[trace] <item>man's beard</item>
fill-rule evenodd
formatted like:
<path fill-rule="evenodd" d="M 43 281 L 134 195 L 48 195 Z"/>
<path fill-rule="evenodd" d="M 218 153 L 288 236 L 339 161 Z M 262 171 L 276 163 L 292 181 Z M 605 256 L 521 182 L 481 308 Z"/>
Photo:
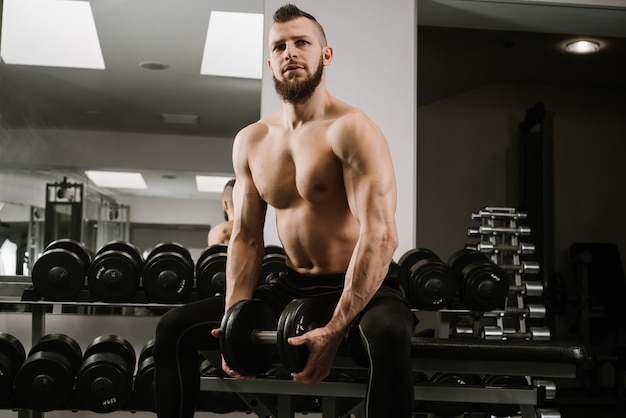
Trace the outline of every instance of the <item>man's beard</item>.
<path fill-rule="evenodd" d="M 293 104 L 303 104 L 311 98 L 314 92 L 321 81 L 324 69 L 322 58 L 315 73 L 303 81 L 299 82 L 290 80 L 282 81 L 273 76 L 274 84 L 276 91 L 283 101 Z"/>

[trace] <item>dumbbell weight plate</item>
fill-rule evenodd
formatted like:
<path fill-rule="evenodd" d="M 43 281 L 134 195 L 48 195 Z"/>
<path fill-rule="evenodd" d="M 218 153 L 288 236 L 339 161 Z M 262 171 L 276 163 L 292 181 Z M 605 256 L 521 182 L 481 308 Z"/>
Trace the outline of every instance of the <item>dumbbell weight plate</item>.
<path fill-rule="evenodd" d="M 285 367 L 292 372 L 299 372 L 303 370 L 306 364 L 308 356 L 308 350 L 305 345 L 297 346 L 293 346 L 289 344 L 288 339 L 292 337 L 299 336 L 313 329 L 324 326 L 330 318 L 330 314 L 327 307 L 323 305 L 314 299 L 295 299 L 286 306 L 279 318 L 278 322 L 276 343 L 279 357 Z"/>
<path fill-rule="evenodd" d="M 17 373 L 14 383 L 15 393 L 17 400 L 28 409 L 44 412 L 62 408 L 68 401 L 72 394 L 77 366 L 80 361 L 81 353 L 79 345 L 71 338 L 62 334 L 50 334 L 41 338 L 30 351 L 28 356 Z"/>
<path fill-rule="evenodd" d="M 130 398 L 132 391 L 133 374 L 135 367 L 135 353 L 133 347 L 127 340 L 115 335 L 105 335 L 95 338 L 85 351 L 85 356 L 77 375 L 75 393 L 77 398 L 82 406 L 94 412 L 101 413 L 113 412 L 124 407 Z"/>
<path fill-rule="evenodd" d="M 134 385 L 133 389 L 135 398 L 141 409 L 156 412 L 156 409 L 154 395 L 154 372 L 155 364 L 153 355 L 154 341 L 153 338 L 145 344 L 140 353 L 138 359 L 137 373 L 134 380 Z"/>
<path fill-rule="evenodd" d="M 435 311 L 450 306 L 453 301 L 457 291 L 457 278 L 447 265 L 441 261 L 437 255 L 430 250 L 422 248 L 416 248 L 407 252 L 400 258 L 399 263 L 407 278 L 407 288 L 408 298 L 412 306 L 419 309 L 430 310 Z"/>
<path fill-rule="evenodd" d="M 106 245 L 99 250 L 90 267 L 88 273 L 88 283 L 91 294 L 94 299 L 109 302 L 122 302 L 132 300 L 138 288 L 143 267 L 143 260 L 139 251 L 135 246 L 129 243 L 119 241 L 115 241 Z"/>
<path fill-rule="evenodd" d="M 448 262 L 451 268 L 460 275 L 461 289 L 460 293 L 463 301 L 469 309 L 477 311 L 488 311 L 503 307 L 508 296 L 509 284 L 508 278 L 505 272 L 501 269 L 486 256 L 478 251 L 467 249 L 462 249 L 453 253 Z"/>
<path fill-rule="evenodd" d="M 528 382 L 524 376 L 498 375 L 488 375 L 486 376 L 480 376 L 481 383 L 486 386 L 490 387 L 519 388 L 526 388 L 529 386 Z M 521 410 L 518 404 L 506 404 L 484 403 L 481 404 L 481 408 L 492 416 L 499 417 L 507 417 L 514 416 Z"/>
<path fill-rule="evenodd" d="M 34 290 L 38 297 L 49 300 L 56 301 L 69 301 L 76 300 L 84 285 L 87 268 L 82 259 L 74 253 L 62 248 L 55 248 L 45 251 L 42 255 L 35 263 L 32 270 L 32 280 Z"/>
<path fill-rule="evenodd" d="M 226 274 L 225 276 L 227 253 L 227 246 L 222 244 L 215 244 L 206 249 L 201 255 L 196 266 L 196 285 L 198 292 L 199 298 L 203 299 L 218 294 L 224 294 L 226 287 Z"/>
<path fill-rule="evenodd" d="M 428 410 L 443 418 L 450 418 L 462 416 L 467 411 L 471 409 L 471 403 L 467 402 L 443 401 L 423 401 Z M 428 372 L 423 374 L 426 381 L 433 384 L 439 384 L 449 386 L 465 386 L 475 384 L 474 379 L 471 375 L 452 373 L 446 373 Z"/>
<path fill-rule="evenodd" d="M 205 249 L 201 254 L 196 262 L 196 275 L 200 274 L 199 273 L 199 269 L 203 266 L 205 259 L 211 255 L 216 254 L 227 254 L 228 246 L 225 244 L 213 244 Z"/>
<path fill-rule="evenodd" d="M 187 249 L 176 243 L 163 243 L 156 246 L 150 253 L 146 260 L 142 277 L 143 288 L 147 298 L 151 301 L 165 303 L 183 302 L 189 298 L 193 286 L 194 276 L 194 269 L 193 260 Z"/>
<path fill-rule="evenodd" d="M 5 405 L 13 388 L 13 380 L 15 375 L 25 359 L 25 351 L 23 346 L 19 340 L 10 334 L 0 332 L 0 406 Z"/>
<path fill-rule="evenodd" d="M 53 241 L 45 247 L 45 251 L 53 249 L 64 249 L 68 251 L 77 255 L 82 261 L 84 266 L 87 267 L 89 266 L 92 260 L 92 255 L 90 251 L 86 248 L 84 244 L 75 240 L 67 238 L 61 238 Z"/>
<path fill-rule="evenodd" d="M 238 301 L 229 308 L 224 315 L 220 327 L 220 345 L 223 357 L 230 368 L 245 376 L 255 376 L 266 372 L 272 365 L 276 358 L 276 344 L 255 344 L 251 336 L 254 330 L 263 331 L 276 330 L 277 322 L 276 316 L 266 303 L 260 300 L 254 299 Z"/>
<path fill-rule="evenodd" d="M 278 253 L 267 253 L 263 258 L 261 267 L 261 271 L 259 276 L 258 285 L 270 284 L 277 280 L 280 275 L 287 272 L 286 257 L 284 254 Z"/>

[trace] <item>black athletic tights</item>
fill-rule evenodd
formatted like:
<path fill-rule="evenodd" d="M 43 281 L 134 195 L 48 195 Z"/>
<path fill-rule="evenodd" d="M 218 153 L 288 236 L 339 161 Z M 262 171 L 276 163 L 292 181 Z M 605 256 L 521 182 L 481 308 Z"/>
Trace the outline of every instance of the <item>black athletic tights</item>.
<path fill-rule="evenodd" d="M 366 400 L 366 413 L 368 418 L 390 417 L 397 418 L 410 417 L 413 407 L 413 383 L 410 360 L 410 341 L 416 321 L 404 299 L 403 293 L 397 289 L 397 280 L 389 277 L 353 325 L 349 338 L 351 351 L 355 360 L 370 369 Z M 169 311 L 162 317 L 157 326 L 154 349 L 155 367 L 155 392 L 158 418 L 188 418 L 193 417 L 199 393 L 199 375 L 198 352 L 202 350 L 219 350 L 219 341 L 210 334 L 211 330 L 219 327 L 224 308 L 224 297 L 218 296 L 191 303 Z M 302 297 L 313 297 L 326 303 L 332 312 L 343 289 L 343 275 L 307 276 L 291 271 L 275 283 L 258 287 L 253 297 L 265 300 L 278 315 L 290 300 Z"/>

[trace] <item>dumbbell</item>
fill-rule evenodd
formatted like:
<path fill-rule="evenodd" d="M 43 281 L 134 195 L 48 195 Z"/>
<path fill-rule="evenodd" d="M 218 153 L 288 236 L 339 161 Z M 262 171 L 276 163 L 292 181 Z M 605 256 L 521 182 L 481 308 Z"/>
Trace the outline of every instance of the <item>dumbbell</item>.
<path fill-rule="evenodd" d="M 472 375 L 460 373 L 432 372 L 421 372 L 417 375 L 419 380 L 435 385 L 462 386 L 472 385 L 476 383 L 476 378 Z M 440 417 L 445 418 L 451 418 L 461 416 L 467 411 L 471 410 L 471 403 L 462 401 L 440 401 L 424 400 L 423 403 L 428 410 Z"/>
<path fill-rule="evenodd" d="M 459 295 L 466 308 L 471 310 L 484 312 L 493 310 L 504 307 L 509 294 L 509 280 L 505 271 L 483 254 L 474 250 L 462 249 L 451 255 L 448 263 L 452 270 L 458 274 L 459 280 Z"/>
<path fill-rule="evenodd" d="M 71 397 L 74 386 L 76 373 L 81 360 L 82 354 L 80 347 L 75 340 L 64 334 L 50 334 L 41 337 L 31 349 L 28 356 L 18 371 L 14 383 L 15 394 L 17 399 L 25 408 L 41 412 L 45 412 L 62 408 Z"/>
<path fill-rule="evenodd" d="M 153 338 L 145 344 L 140 352 L 138 360 L 137 372 L 135 376 L 133 389 L 136 401 L 142 410 L 156 412 L 154 389 L 154 374 L 155 364 L 153 354 L 154 342 Z"/>
<path fill-rule="evenodd" d="M 87 277 L 89 289 L 93 299 L 108 302 L 123 302 L 132 300 L 139 286 L 143 267 L 143 259 L 140 250 L 130 242 L 113 241 L 100 248 L 94 258 L 88 271 Z"/>
<path fill-rule="evenodd" d="M 260 275 L 258 285 L 266 284 L 270 284 L 276 281 L 282 274 L 286 274 L 287 270 L 287 265 L 286 263 L 287 259 L 285 251 L 281 246 L 270 245 L 265 246 L 264 255 L 262 262 Z"/>
<path fill-rule="evenodd" d="M 227 252 L 228 246 L 224 244 L 214 244 L 205 249 L 200 256 L 196 264 L 196 285 L 198 292 L 199 298 L 203 299 L 209 297 L 219 294 L 224 294 L 226 287 L 226 276 L 225 272 L 226 268 Z"/>
<path fill-rule="evenodd" d="M 194 283 L 194 263 L 190 253 L 185 247 L 178 243 L 168 242 L 159 244 L 152 250 L 146 258 L 142 278 L 142 283 L 143 289 L 148 300 L 152 302 L 165 303 L 169 303 L 184 302 L 188 300 Z"/>
<path fill-rule="evenodd" d="M 11 334 L 0 332 L 0 406 L 6 405 L 13 388 L 13 381 L 16 374 L 26 357 L 24 348 L 21 342 Z"/>
<path fill-rule="evenodd" d="M 78 370 L 75 385 L 75 395 L 82 407 L 97 413 L 106 413 L 115 411 L 124 407 L 132 394 L 133 376 L 135 368 L 135 352 L 133 346 L 125 339 L 116 335 L 102 335 L 94 339 L 85 350 L 83 360 Z"/>
<path fill-rule="evenodd" d="M 71 239 L 66 238 L 53 241 L 45 247 L 44 251 L 34 264 L 31 272 L 34 291 L 39 298 L 55 301 L 71 301 L 76 300 L 84 285 L 88 269 L 91 263 L 91 254 L 83 244 Z"/>
<path fill-rule="evenodd" d="M 513 329 L 509 329 L 498 326 L 492 326 L 486 325 L 481 328 L 480 334 L 482 339 L 491 340 L 507 340 L 511 339 L 522 340 L 528 340 L 549 341 L 551 336 L 549 327 L 529 327 L 527 331 L 523 332 Z"/>
<path fill-rule="evenodd" d="M 238 393 L 234 392 L 210 391 L 204 391 L 200 393 L 197 403 L 198 410 L 212 412 L 218 414 L 225 414 L 237 411 L 246 411 L 249 409 Z M 199 358 L 200 375 L 203 377 L 224 377 L 225 375 L 221 368 L 215 367 L 211 361 L 207 359 L 204 353 L 200 353 Z"/>
<path fill-rule="evenodd" d="M 423 248 L 418 248 L 407 251 L 400 259 L 398 263 L 404 272 L 407 282 L 407 296 L 410 303 L 414 308 L 434 311 L 449 307 L 455 298 L 457 291 L 457 277 L 448 265 L 443 262 L 435 253 L 430 250 Z"/>
<path fill-rule="evenodd" d="M 518 388 L 526 388 L 530 386 L 525 376 L 499 375 L 481 375 L 479 378 L 479 383 L 487 387 Z M 517 404 L 507 404 L 485 403 L 481 403 L 481 409 L 486 412 L 491 416 L 498 417 L 508 417 L 516 415 L 520 410 L 520 406 Z"/>
<path fill-rule="evenodd" d="M 327 308 L 314 299 L 295 299 L 287 305 L 277 320 L 276 316 L 265 302 L 253 298 L 252 300 L 242 300 L 232 305 L 223 316 L 221 324 L 220 347 L 226 363 L 233 369 L 244 375 L 253 376 L 261 374 L 267 371 L 278 357 L 286 368 L 293 372 L 299 372 L 304 368 L 308 354 L 308 349 L 304 346 L 293 347 L 288 342 L 288 338 L 301 335 L 313 329 L 324 325 L 330 318 Z"/>

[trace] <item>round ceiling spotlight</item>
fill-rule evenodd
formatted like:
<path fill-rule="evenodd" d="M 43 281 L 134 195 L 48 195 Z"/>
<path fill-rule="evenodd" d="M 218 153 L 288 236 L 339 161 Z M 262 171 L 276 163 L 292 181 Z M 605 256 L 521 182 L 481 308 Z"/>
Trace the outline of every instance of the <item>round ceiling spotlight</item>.
<path fill-rule="evenodd" d="M 571 53 L 580 54 L 588 54 L 597 52 L 600 48 L 599 42 L 590 40 L 576 40 L 578 41 L 573 41 L 566 44 L 566 50 Z"/>
<path fill-rule="evenodd" d="M 168 68 L 168 65 L 164 63 L 156 61 L 143 61 L 138 64 L 141 68 L 142 68 L 150 70 L 163 70 Z"/>

